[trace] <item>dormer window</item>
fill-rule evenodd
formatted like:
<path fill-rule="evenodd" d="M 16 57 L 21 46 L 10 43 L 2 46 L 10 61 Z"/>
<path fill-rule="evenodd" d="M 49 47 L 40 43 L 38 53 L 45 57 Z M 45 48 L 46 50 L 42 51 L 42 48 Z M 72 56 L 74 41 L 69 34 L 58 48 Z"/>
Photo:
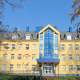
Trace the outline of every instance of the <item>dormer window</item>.
<path fill-rule="evenodd" d="M 72 40 L 72 38 L 70 34 L 67 35 L 67 40 Z"/>
<path fill-rule="evenodd" d="M 26 44 L 26 50 L 29 50 L 29 44 Z"/>
<path fill-rule="evenodd" d="M 18 39 L 18 35 L 12 35 L 12 38 L 13 40 Z"/>
<path fill-rule="evenodd" d="M 15 44 L 12 44 L 12 49 L 15 49 L 16 48 Z"/>
<path fill-rule="evenodd" d="M 26 40 L 30 40 L 31 36 L 30 34 L 26 34 Z"/>

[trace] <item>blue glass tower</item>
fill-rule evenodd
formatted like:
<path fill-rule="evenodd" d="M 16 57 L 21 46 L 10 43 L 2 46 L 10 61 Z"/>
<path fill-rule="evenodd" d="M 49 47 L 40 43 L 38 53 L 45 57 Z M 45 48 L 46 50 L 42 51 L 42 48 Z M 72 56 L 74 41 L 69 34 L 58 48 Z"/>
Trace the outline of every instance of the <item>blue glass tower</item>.
<path fill-rule="evenodd" d="M 40 65 L 41 69 L 42 75 L 50 76 L 54 76 L 56 71 L 55 70 L 56 63 L 57 65 L 59 62 L 58 46 L 58 33 L 55 32 L 52 28 L 48 27 L 43 30 L 45 31 L 42 31 L 39 35 L 40 44 L 39 55 L 39 59 L 37 60 L 38 62 L 41 66 Z"/>
<path fill-rule="evenodd" d="M 50 62 L 52 63 L 53 62 L 53 63 L 58 63 L 59 61 L 58 53 L 55 53 L 55 51 L 58 51 L 58 37 L 57 34 L 54 33 L 51 29 L 48 28 L 47 30 L 44 32 L 44 37 L 43 37 L 44 39 L 42 39 L 42 34 L 40 34 L 40 40 L 43 40 L 43 42 L 44 44 L 42 44 L 42 42 L 40 43 L 40 56 L 38 60 L 38 62 L 47 62 L 48 64 Z M 42 53 L 41 53 L 42 47 L 44 50 L 43 56 Z M 45 45 L 43 46 L 43 45 Z M 55 35 L 54 34 L 55 34 Z"/>

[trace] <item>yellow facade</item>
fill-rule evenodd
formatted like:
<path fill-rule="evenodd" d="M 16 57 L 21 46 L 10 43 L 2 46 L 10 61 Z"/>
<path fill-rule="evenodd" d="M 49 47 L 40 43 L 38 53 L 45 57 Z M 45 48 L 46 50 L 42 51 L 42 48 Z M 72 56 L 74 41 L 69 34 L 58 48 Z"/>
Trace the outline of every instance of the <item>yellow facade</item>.
<path fill-rule="evenodd" d="M 73 40 L 69 41 L 65 40 L 61 40 L 60 42 L 61 46 L 64 45 L 64 49 L 60 48 L 59 51 L 60 60 L 59 67 L 59 73 L 62 74 L 80 74 L 80 70 L 77 70 L 76 67 L 78 65 L 80 69 L 80 40 Z M 71 66 L 71 70 L 70 68 Z"/>
<path fill-rule="evenodd" d="M 41 71 L 40 66 L 44 65 L 45 63 L 46 62 L 40 63 L 36 60 L 39 59 L 40 51 L 39 53 L 40 45 L 40 39 L 35 40 L 0 40 L 0 72 L 3 73 L 10 73 L 19 74 L 17 75 L 22 74 L 27 75 L 36 74 L 40 74 L 40 69 Z M 80 74 L 80 70 L 77 70 L 77 68 L 80 69 L 80 40 L 61 40 L 60 37 L 60 32 L 54 28 L 50 25 L 48 25 L 40 31 L 38 35 L 40 35 L 42 32 L 44 36 L 44 34 L 45 30 L 49 28 L 50 29 L 54 32 L 53 33 L 59 34 L 58 35 L 58 52 L 57 52 L 59 56 L 59 61 L 58 63 L 52 62 L 54 63 L 50 62 L 49 64 L 51 65 L 51 64 L 55 66 L 55 74 L 58 75 L 71 75 L 69 74 L 73 75 L 76 74 L 74 75 Z M 42 53 L 44 53 L 44 48 L 43 46 Z M 40 38 L 40 36 L 38 37 Z M 46 64 L 48 64 L 47 62 Z"/>
<path fill-rule="evenodd" d="M 0 69 L 2 69 L 3 65 L 2 67 L 2 64 L 6 64 L 7 65 L 6 69 L 6 73 L 7 72 L 19 73 L 17 72 L 21 73 L 31 73 L 33 67 L 36 66 L 37 63 L 35 58 L 36 58 L 40 57 L 38 56 L 39 54 L 39 41 L 36 40 L 32 41 L 27 41 L 27 42 L 23 40 L 24 41 L 16 40 L 18 41 L 12 40 L 5 40 L 1 42 L 2 46 L 1 44 L 0 54 L 1 62 L 0 61 L 1 67 Z M 12 65 L 14 66 L 11 71 L 10 68 L 10 64 L 14 64 Z M 12 44 L 16 45 L 15 46 L 15 48 L 12 48 Z M 6 45 L 6 49 L 5 49 L 4 45 Z M 1 72 L 5 72 L 1 70 L 0 70 Z M 9 48 L 8 50 L 7 48 L 8 46 Z M 6 57 L 4 56 L 6 53 Z M 20 58 L 21 59 L 18 58 L 19 56 Z M 27 50 L 26 48 L 27 46 Z M 8 59 L 5 59 L 6 58 Z"/>

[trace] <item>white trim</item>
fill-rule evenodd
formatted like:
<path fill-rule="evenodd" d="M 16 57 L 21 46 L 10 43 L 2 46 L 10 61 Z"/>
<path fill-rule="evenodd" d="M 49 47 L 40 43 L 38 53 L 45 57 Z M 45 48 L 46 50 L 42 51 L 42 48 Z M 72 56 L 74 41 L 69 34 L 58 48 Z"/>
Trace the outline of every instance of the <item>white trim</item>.
<path fill-rule="evenodd" d="M 48 25 L 41 30 L 40 29 L 39 35 L 41 33 L 48 28 L 50 28 L 54 31 L 59 34 L 60 32 L 52 26 L 49 24 Z"/>

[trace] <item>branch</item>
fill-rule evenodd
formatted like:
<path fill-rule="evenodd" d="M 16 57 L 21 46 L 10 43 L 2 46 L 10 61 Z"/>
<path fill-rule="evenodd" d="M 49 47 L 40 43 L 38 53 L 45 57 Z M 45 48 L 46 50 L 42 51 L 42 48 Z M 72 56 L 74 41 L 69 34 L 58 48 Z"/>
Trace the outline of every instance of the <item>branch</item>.
<path fill-rule="evenodd" d="M 72 7 L 73 8 L 78 5 L 80 4 L 80 0 L 74 0 Z"/>
<path fill-rule="evenodd" d="M 10 2 L 8 1 L 10 0 L 5 0 L 6 3 L 13 7 L 16 7 L 16 5 Z"/>

